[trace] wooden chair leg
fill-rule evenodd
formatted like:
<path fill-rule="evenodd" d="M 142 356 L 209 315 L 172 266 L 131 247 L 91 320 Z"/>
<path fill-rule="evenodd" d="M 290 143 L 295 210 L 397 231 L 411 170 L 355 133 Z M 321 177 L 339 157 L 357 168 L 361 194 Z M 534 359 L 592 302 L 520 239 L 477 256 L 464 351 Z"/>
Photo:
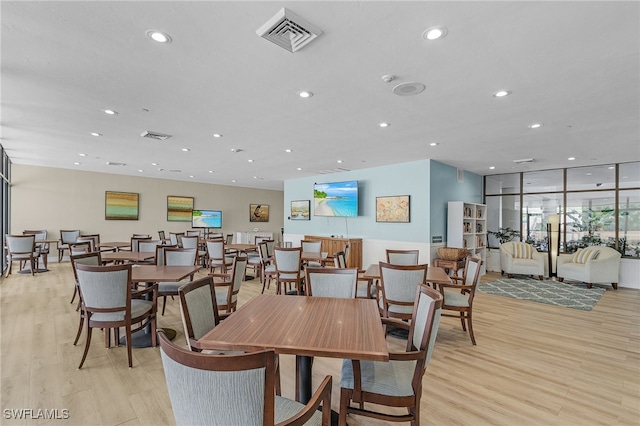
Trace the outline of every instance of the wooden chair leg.
<path fill-rule="evenodd" d="M 473 345 L 476 345 L 475 337 L 474 336 L 472 322 L 472 317 L 470 312 L 467 317 L 469 334 Z"/>
<path fill-rule="evenodd" d="M 79 324 L 77 333 L 75 339 L 73 343 L 74 347 L 76 345 L 81 335 L 82 330 L 84 323 L 84 313 L 81 313 L 80 316 Z"/>
<path fill-rule="evenodd" d="M 132 368 L 132 339 L 131 326 L 129 323 L 129 325 L 125 327 L 125 340 L 126 338 L 125 344 L 127 348 L 128 362 L 129 368 Z M 155 329 L 151 331 L 155 334 Z"/>
<path fill-rule="evenodd" d="M 92 329 L 88 324 L 88 320 L 87 323 L 87 334 L 84 352 L 80 363 L 77 369 L 81 369 L 86 358 L 88 353 L 89 348 L 91 341 Z"/>
<path fill-rule="evenodd" d="M 617 290 L 618 288 L 618 283 L 612 283 L 612 285 L 613 289 Z"/>
<path fill-rule="evenodd" d="M 343 388 L 341 388 L 340 393 L 340 405 L 338 423 L 339 426 L 347 426 L 346 420 L 348 408 L 351 398 L 352 394 L 352 390 Z"/>

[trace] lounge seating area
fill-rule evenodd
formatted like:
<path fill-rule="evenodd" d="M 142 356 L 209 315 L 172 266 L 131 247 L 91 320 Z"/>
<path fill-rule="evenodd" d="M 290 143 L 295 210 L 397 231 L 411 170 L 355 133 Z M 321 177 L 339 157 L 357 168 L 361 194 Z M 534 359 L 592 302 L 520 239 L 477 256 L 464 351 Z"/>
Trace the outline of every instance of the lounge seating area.
<path fill-rule="evenodd" d="M 614 289 L 618 288 L 621 253 L 611 248 L 598 246 L 581 249 L 573 254 L 562 254 L 558 257 L 557 266 L 557 276 L 560 281 L 567 280 L 581 281 L 587 284 L 587 288 L 591 288 L 593 284 L 611 284 Z"/>

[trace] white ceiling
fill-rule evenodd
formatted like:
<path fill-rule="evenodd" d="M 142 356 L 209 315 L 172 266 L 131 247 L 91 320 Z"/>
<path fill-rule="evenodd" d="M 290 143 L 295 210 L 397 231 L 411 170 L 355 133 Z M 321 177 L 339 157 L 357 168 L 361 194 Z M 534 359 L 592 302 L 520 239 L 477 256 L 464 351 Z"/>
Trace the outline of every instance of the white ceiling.
<path fill-rule="evenodd" d="M 13 163 L 281 190 L 284 181 L 340 168 L 353 170 L 429 158 L 482 175 L 640 160 L 640 2 L 420 2 L 416 1 L 246 2 L 229 1 L 157 2 L 60 2 L 2 1 L 1 142 Z M 325 33 L 293 54 L 258 36 L 256 31 L 284 6 Z M 415 96 L 396 96 L 391 88 L 405 82 L 422 82 L 427 88 Z M 422 39 L 423 30 L 436 24 L 448 28 L 448 36 L 435 42 Z M 164 45 L 153 42 L 144 34 L 151 29 L 167 32 L 174 41 Z M 145 140 L 139 135 L 146 130 L 174 135 L 165 141 Z M 491 94 L 500 88 L 512 91 L 512 95 L 497 99 Z M 310 99 L 299 99 L 297 92 L 304 89 L 315 93 Z M 535 158 L 535 163 L 515 165 L 513 159 Z M 382 75 L 396 75 L 394 82 L 384 83 Z M 527 128 L 533 122 L 544 123 L 538 130 Z M 103 109 L 117 110 L 117 117 L 104 114 Z M 383 120 L 392 124 L 386 129 L 376 126 Z M 123 166 L 105 165 L 109 162 L 127 163 Z"/>

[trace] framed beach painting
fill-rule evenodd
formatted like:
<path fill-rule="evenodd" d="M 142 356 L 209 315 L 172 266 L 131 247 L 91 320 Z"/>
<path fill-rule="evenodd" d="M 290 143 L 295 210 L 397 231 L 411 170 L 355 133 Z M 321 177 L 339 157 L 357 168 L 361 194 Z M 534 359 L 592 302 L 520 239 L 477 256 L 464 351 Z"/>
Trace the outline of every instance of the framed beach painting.
<path fill-rule="evenodd" d="M 105 220 L 138 220 L 139 212 L 139 194 L 137 193 L 116 192 L 112 191 L 106 191 L 105 196 Z"/>
<path fill-rule="evenodd" d="M 250 222 L 269 222 L 269 205 L 261 204 L 250 204 Z"/>
<path fill-rule="evenodd" d="M 291 220 L 310 220 L 310 200 L 297 200 L 295 201 L 291 201 Z"/>
<path fill-rule="evenodd" d="M 388 196 L 376 197 L 376 222 L 387 222 L 406 223 L 410 222 L 410 195 L 403 195 L 401 196 Z"/>
<path fill-rule="evenodd" d="M 167 196 L 167 221 L 184 222 L 191 222 L 192 216 L 192 212 L 194 205 L 194 197 L 172 196 Z"/>

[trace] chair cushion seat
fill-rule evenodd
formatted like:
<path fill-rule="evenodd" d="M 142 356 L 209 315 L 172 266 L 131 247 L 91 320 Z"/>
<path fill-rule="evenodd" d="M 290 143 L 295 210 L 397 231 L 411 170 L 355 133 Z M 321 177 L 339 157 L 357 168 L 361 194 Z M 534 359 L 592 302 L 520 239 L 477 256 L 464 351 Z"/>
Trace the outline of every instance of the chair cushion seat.
<path fill-rule="evenodd" d="M 275 398 L 275 422 L 276 424 L 284 421 L 294 416 L 304 409 L 304 405 L 298 402 L 276 395 Z M 306 425 L 322 425 L 322 414 L 320 411 L 316 411 Z"/>
<path fill-rule="evenodd" d="M 161 282 L 159 283 L 158 284 L 158 292 L 166 293 L 169 292 L 174 292 L 177 294 L 179 287 L 183 285 L 185 283 L 181 282 Z"/>
<path fill-rule="evenodd" d="M 407 314 L 411 315 L 413 312 L 413 305 L 405 305 L 389 304 L 388 311 L 388 312 L 393 313 L 403 314 Z M 384 303 L 382 298 L 380 298 L 379 301 L 379 307 L 380 309 L 384 309 Z M 366 297 L 366 288 L 364 294 Z M 371 294 L 375 294 L 373 291 L 373 289 Z"/>
<path fill-rule="evenodd" d="M 362 386 L 362 391 L 392 396 L 413 396 L 413 390 L 411 383 L 415 369 L 415 361 L 392 361 L 386 362 L 360 361 Z M 351 360 L 345 359 L 342 364 L 341 379 L 340 385 L 342 388 L 353 389 L 354 387 L 353 368 Z"/>
<path fill-rule="evenodd" d="M 131 317 L 134 318 L 138 317 L 153 309 L 153 303 L 154 302 L 140 299 L 131 299 Z M 91 319 L 93 321 L 109 322 L 112 321 L 120 321 L 124 320 L 125 311 L 118 311 L 120 312 L 100 313 L 96 313 L 92 314 Z"/>
<path fill-rule="evenodd" d="M 269 273 L 275 273 L 276 271 L 275 265 L 269 264 L 271 265 L 267 265 L 264 269 L 264 272 L 268 274 Z"/>
<path fill-rule="evenodd" d="M 463 307 L 469 307 L 469 296 L 465 294 L 461 294 L 459 290 L 449 290 L 445 290 L 444 304 L 448 306 Z"/>

